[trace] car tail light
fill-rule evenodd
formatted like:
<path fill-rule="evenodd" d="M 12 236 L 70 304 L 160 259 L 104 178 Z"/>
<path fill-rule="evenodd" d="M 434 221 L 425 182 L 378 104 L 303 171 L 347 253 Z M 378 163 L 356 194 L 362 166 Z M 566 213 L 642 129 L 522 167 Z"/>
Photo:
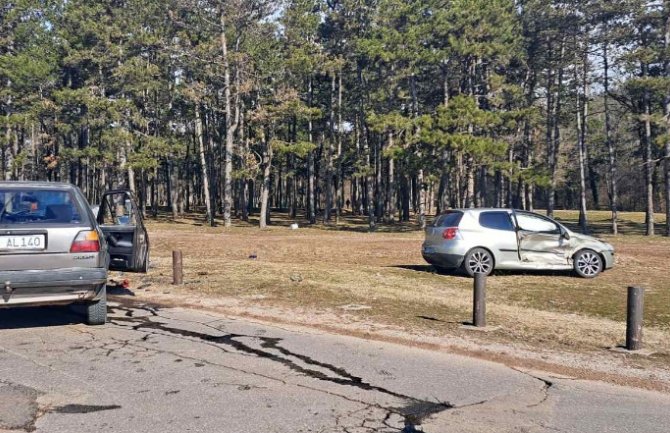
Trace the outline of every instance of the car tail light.
<path fill-rule="evenodd" d="M 97 231 L 81 231 L 77 236 L 73 242 L 71 246 L 70 253 L 94 252 L 100 252 L 100 244 L 99 237 Z"/>
<path fill-rule="evenodd" d="M 443 238 L 446 240 L 451 240 L 456 239 L 456 238 L 458 234 L 458 228 L 450 227 L 452 228 L 446 228 L 443 232 Z"/>

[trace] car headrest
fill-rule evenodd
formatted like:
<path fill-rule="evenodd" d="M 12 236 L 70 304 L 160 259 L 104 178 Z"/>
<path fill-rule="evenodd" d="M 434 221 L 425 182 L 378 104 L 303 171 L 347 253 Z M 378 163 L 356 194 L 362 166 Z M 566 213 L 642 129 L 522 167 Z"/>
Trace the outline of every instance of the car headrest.
<path fill-rule="evenodd" d="M 73 208 L 71 204 L 55 204 L 46 206 L 45 217 L 48 220 L 53 220 L 59 223 L 69 223 L 72 221 L 74 214 Z"/>

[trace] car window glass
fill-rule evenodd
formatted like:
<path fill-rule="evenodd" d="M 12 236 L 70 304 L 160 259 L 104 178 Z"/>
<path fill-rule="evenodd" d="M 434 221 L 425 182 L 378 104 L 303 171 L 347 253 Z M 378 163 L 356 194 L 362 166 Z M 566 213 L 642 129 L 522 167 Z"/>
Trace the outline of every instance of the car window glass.
<path fill-rule="evenodd" d="M 131 225 L 135 225 L 135 213 L 136 211 L 128 195 L 124 193 L 120 193 L 116 194 L 111 194 L 106 197 L 104 202 L 99 211 L 103 213 L 101 217 L 103 225 L 116 225 L 120 226 Z"/>
<path fill-rule="evenodd" d="M 28 188 L 24 189 L 10 188 L 12 189 L 0 189 L 0 222 L 3 226 L 10 225 L 53 224 L 81 224 L 85 219 L 70 191 Z"/>
<path fill-rule="evenodd" d="M 434 226 L 439 227 L 457 227 L 461 219 L 463 214 L 460 212 L 450 212 L 445 214 L 438 216 L 435 222 Z"/>
<path fill-rule="evenodd" d="M 550 221 L 539 216 L 528 214 L 519 213 L 515 215 L 518 225 L 521 230 L 534 232 L 557 233 L 559 232 L 558 226 L 554 223 Z"/>
<path fill-rule="evenodd" d="M 482 227 L 498 230 L 514 231 L 514 226 L 513 226 L 508 212 L 482 212 L 479 217 L 479 222 Z"/>

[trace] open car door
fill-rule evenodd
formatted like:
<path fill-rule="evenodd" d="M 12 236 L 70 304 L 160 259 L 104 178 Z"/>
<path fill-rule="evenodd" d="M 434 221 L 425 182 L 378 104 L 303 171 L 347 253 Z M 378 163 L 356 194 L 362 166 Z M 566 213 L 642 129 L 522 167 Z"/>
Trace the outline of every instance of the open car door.
<path fill-rule="evenodd" d="M 517 233 L 519 258 L 522 263 L 533 265 L 540 267 L 547 266 L 564 266 L 568 265 L 569 241 L 560 226 L 548 218 L 529 212 L 515 211 L 513 215 L 517 228 Z"/>
<path fill-rule="evenodd" d="M 98 223 L 107 241 L 110 259 L 109 270 L 147 273 L 149 263 L 149 240 L 147 232 L 132 193 L 127 190 L 107 191 L 103 196 L 97 216 Z"/>

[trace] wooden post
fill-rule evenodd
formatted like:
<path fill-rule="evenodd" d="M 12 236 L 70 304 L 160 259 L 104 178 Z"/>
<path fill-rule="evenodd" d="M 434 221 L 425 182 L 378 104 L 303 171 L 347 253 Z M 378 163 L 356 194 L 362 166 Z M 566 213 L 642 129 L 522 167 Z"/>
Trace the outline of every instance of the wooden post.
<path fill-rule="evenodd" d="M 474 276 L 474 285 L 473 308 L 473 326 L 478 327 L 486 327 L 486 274 L 480 273 L 476 273 Z"/>
<path fill-rule="evenodd" d="M 183 284 L 183 273 L 182 252 L 180 251 L 172 251 L 173 267 L 173 285 L 179 285 Z"/>
<path fill-rule="evenodd" d="M 626 350 L 638 350 L 642 348 L 642 333 L 643 319 L 644 297 L 644 289 L 637 287 L 628 287 L 627 314 Z"/>

